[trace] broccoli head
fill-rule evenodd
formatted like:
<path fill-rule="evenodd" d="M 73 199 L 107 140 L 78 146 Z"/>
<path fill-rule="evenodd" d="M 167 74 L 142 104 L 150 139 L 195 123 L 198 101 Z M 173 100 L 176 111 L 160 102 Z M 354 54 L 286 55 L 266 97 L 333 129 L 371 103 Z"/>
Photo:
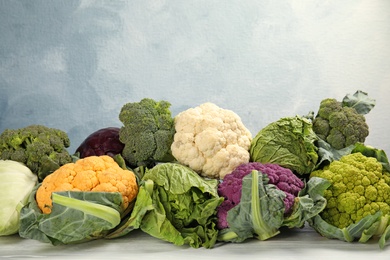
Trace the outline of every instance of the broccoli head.
<path fill-rule="evenodd" d="M 43 125 L 30 125 L 23 128 L 15 129 L 7 129 L 2 132 L 0 136 L 0 159 L 17 161 L 23 163 L 34 173 L 38 176 L 38 180 L 41 181 L 48 175 L 63 165 L 72 161 L 72 158 L 67 149 L 70 145 L 70 140 L 67 134 L 61 130 L 47 127 Z"/>
<path fill-rule="evenodd" d="M 330 144 L 334 149 L 338 150 L 357 143 L 358 142 L 364 143 L 365 140 L 369 133 L 369 128 L 363 114 L 359 114 L 355 108 L 346 106 L 341 102 L 337 101 L 336 99 L 329 98 L 321 101 L 317 115 L 313 121 L 313 130 L 318 136 L 320 138 Z"/>
<path fill-rule="evenodd" d="M 119 139 L 124 145 L 122 156 L 131 167 L 145 166 L 152 167 L 158 162 L 166 162 L 173 161 L 173 157 L 170 148 L 173 141 L 173 137 L 175 132 L 174 125 L 174 120 L 171 115 L 170 107 L 170 103 L 166 101 L 156 101 L 149 98 L 145 98 L 138 102 L 128 103 L 123 106 L 118 117 L 123 124 L 119 132 Z"/>

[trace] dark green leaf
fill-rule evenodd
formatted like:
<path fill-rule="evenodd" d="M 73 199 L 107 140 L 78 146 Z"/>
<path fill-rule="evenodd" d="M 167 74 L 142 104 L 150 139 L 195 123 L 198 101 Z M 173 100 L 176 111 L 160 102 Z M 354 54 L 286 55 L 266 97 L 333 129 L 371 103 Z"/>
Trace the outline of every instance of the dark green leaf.
<path fill-rule="evenodd" d="M 40 186 L 38 185 L 30 197 L 29 204 L 22 208 L 21 213 L 19 236 L 37 240 L 55 245 L 61 244 L 78 243 L 90 240 L 104 237 L 108 232 L 119 224 L 123 201 L 120 193 L 106 192 L 57 192 L 53 199 L 53 207 L 50 214 L 43 214 L 38 207 L 35 198 L 36 189 Z"/>
<path fill-rule="evenodd" d="M 333 161 L 338 160 L 343 156 L 351 153 L 351 152 L 355 147 L 355 145 L 348 146 L 342 149 L 337 150 L 333 148 L 330 144 L 325 141 L 321 139 L 320 138 L 317 142 L 319 159 L 316 166 L 316 169 L 320 169 L 323 165 L 327 165 Z"/>
<path fill-rule="evenodd" d="M 377 102 L 373 99 L 368 97 L 367 93 L 366 93 L 362 91 L 358 90 L 353 95 L 349 94 L 344 97 L 342 101 L 343 106 L 353 107 L 358 113 L 363 115 L 369 113 L 374 107 L 376 103 Z"/>

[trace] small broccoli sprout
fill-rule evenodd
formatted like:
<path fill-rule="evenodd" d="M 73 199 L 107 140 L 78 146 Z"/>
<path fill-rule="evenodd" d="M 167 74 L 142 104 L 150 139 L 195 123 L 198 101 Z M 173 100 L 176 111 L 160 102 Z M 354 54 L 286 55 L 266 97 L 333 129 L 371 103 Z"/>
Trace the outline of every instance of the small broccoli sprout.
<path fill-rule="evenodd" d="M 171 104 L 166 101 L 156 101 L 149 98 L 145 98 L 138 102 L 128 103 L 123 106 L 119 114 L 119 118 L 123 125 L 120 129 L 119 134 L 119 139 L 124 145 L 122 156 L 131 167 L 143 166 L 152 167 L 158 162 L 168 162 L 173 160 L 170 147 L 173 141 L 173 136 L 175 131 L 174 126 L 174 122 L 169 108 Z"/>

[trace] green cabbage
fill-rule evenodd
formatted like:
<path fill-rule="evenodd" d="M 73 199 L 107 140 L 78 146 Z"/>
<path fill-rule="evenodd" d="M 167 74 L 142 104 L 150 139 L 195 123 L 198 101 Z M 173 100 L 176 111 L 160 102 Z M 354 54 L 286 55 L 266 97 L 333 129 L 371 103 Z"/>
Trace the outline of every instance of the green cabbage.
<path fill-rule="evenodd" d="M 214 179 L 205 179 L 199 176 L 196 172 L 185 166 L 174 163 L 161 163 L 146 171 L 141 182 L 139 192 L 132 212 L 127 222 L 115 231 L 106 237 L 113 238 L 123 236 L 135 229 L 139 228 L 144 232 L 159 239 L 170 242 L 176 245 L 188 245 L 194 248 L 204 247 L 209 248 L 213 247 L 217 240 L 218 232 L 216 227 L 217 221 L 216 210 L 224 198 L 218 196 L 217 188 L 218 186 L 218 181 Z"/>
<path fill-rule="evenodd" d="M 37 182 L 37 176 L 31 172 L 29 168 L 22 163 L 10 160 L 0 160 L 0 198 L 1 196 L 0 205 L 0 237 L 17 233 L 19 229 L 19 222 L 20 210 L 27 202 L 29 196 Z"/>
<path fill-rule="evenodd" d="M 315 143 L 318 139 L 312 128 L 312 123 L 308 118 L 299 116 L 282 118 L 277 121 L 271 123 L 259 131 L 256 136 L 252 140 L 250 148 L 250 157 L 252 162 L 269 163 L 273 163 L 289 169 L 298 175 L 310 174 L 315 167 L 318 159 L 317 148 Z"/>

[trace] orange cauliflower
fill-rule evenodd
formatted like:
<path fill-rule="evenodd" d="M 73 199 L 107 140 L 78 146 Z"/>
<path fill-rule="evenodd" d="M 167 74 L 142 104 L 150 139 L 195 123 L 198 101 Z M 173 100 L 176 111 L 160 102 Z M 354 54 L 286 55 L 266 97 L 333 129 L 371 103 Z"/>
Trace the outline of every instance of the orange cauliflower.
<path fill-rule="evenodd" d="M 113 158 L 107 155 L 103 155 L 101 156 L 91 156 L 80 159 L 73 163 L 69 163 L 62 166 L 44 179 L 36 194 L 36 199 L 38 206 L 42 211 L 44 213 L 48 214 L 51 212 L 52 204 L 51 196 L 52 192 L 61 191 L 85 191 L 108 192 L 121 192 L 123 199 L 123 205 L 125 210 L 129 204 L 138 195 L 138 186 L 135 175 L 132 171 L 123 169 L 115 162 Z"/>

